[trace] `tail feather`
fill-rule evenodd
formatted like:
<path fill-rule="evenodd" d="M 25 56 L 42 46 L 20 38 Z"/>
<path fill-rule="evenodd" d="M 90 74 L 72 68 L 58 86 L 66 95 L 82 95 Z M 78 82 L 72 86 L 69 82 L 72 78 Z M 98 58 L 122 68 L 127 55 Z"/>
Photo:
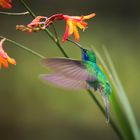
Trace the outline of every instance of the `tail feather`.
<path fill-rule="evenodd" d="M 106 121 L 108 125 L 109 123 L 109 117 L 110 113 L 109 108 L 109 97 L 104 95 L 102 95 L 102 96 L 104 103 L 105 107 Z"/>

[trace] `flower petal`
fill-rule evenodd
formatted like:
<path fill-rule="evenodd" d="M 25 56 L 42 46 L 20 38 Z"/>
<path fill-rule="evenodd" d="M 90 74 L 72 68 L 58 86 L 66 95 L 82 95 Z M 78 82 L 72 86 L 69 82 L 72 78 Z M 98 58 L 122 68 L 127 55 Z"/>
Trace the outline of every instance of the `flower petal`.
<path fill-rule="evenodd" d="M 0 56 L 0 70 L 3 65 L 6 69 L 8 67 L 8 63 L 7 60 Z"/>
<path fill-rule="evenodd" d="M 73 26 L 73 30 L 75 39 L 77 41 L 79 41 L 80 38 L 78 30 L 76 26 Z"/>
<path fill-rule="evenodd" d="M 12 7 L 11 3 L 13 2 L 10 0 L 0 0 L 0 6 L 3 8 L 7 9 L 11 9 Z"/>
<path fill-rule="evenodd" d="M 11 58 L 8 56 L 7 61 L 12 64 L 15 65 L 16 65 L 16 63 L 15 59 Z"/>
<path fill-rule="evenodd" d="M 69 26 L 68 32 L 68 36 L 70 36 L 73 32 L 73 24 L 71 20 L 68 20 L 67 22 L 68 28 Z"/>
<path fill-rule="evenodd" d="M 0 69 L 3 65 L 6 69 L 8 66 L 8 62 L 14 65 L 16 65 L 16 61 L 12 58 L 9 57 L 7 53 L 3 50 L 3 44 L 6 39 L 5 38 L 1 40 L 0 43 Z"/>
<path fill-rule="evenodd" d="M 67 20 L 69 21 L 66 21 L 66 29 L 63 37 L 62 42 L 65 42 L 69 36 L 73 33 L 73 25 L 71 20 Z"/>
<path fill-rule="evenodd" d="M 89 19 L 95 16 L 97 14 L 93 13 L 92 14 L 85 16 L 75 16 L 63 15 L 64 19 L 65 21 L 66 19 L 66 29 L 65 33 L 63 37 L 63 41 L 62 39 L 63 43 L 73 32 L 74 34 L 75 40 L 78 41 L 79 41 L 80 35 L 79 37 L 79 33 L 77 27 L 78 27 L 83 30 L 85 30 L 87 26 L 87 24 L 88 23 L 84 22 L 84 20 Z"/>
<path fill-rule="evenodd" d="M 27 27 L 33 28 L 38 27 L 40 27 L 41 24 L 44 24 L 45 25 L 46 20 L 47 22 L 47 17 L 43 16 L 37 16 L 32 22 L 27 25 Z"/>
<path fill-rule="evenodd" d="M 84 19 L 82 20 L 84 20 L 92 18 L 97 14 L 93 13 L 91 14 L 90 14 L 86 16 L 81 17 Z"/>
<path fill-rule="evenodd" d="M 80 29 L 85 30 L 85 29 L 87 25 L 87 23 L 85 22 L 78 22 L 77 25 Z"/>

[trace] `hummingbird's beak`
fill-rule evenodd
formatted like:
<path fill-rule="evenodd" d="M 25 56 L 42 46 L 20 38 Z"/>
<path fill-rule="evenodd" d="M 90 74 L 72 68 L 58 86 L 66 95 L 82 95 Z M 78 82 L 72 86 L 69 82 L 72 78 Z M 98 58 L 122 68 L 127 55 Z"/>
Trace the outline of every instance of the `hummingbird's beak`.
<path fill-rule="evenodd" d="M 69 39 L 66 40 L 74 44 L 82 50 L 88 50 L 86 48 L 82 47 L 82 45 L 76 42 Z"/>

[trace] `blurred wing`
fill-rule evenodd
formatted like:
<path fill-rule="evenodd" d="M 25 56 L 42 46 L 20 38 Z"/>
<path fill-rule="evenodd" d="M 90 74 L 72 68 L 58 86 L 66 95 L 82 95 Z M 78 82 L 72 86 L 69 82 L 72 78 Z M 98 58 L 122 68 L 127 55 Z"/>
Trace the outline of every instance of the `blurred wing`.
<path fill-rule="evenodd" d="M 49 82 L 50 83 L 55 84 L 55 85 L 63 88 L 74 89 L 87 89 L 88 87 L 87 82 L 85 81 L 79 81 L 71 79 L 59 74 L 49 74 L 47 75 L 43 74 L 45 75 L 40 75 L 41 79 L 42 79 Z"/>
<path fill-rule="evenodd" d="M 76 80 L 84 80 L 82 81 L 93 80 L 93 82 L 96 78 L 96 77 L 92 75 L 91 77 L 91 75 L 86 68 L 86 63 L 83 61 L 74 60 L 70 59 L 62 58 L 47 58 L 49 59 L 45 59 L 43 60 L 43 64 L 44 64 L 48 67 L 49 67 L 55 71 L 56 72 L 64 75 L 65 76 L 69 77 Z"/>

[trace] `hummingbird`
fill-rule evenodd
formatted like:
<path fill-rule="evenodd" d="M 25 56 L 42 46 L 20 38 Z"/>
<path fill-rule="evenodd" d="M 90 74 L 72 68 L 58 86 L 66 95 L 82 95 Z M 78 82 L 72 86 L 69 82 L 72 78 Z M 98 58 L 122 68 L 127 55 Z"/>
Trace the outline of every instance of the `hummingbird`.
<path fill-rule="evenodd" d="M 54 72 L 50 74 L 44 74 L 40 75 L 42 79 L 57 86 L 64 88 L 77 90 L 84 89 L 93 89 L 101 94 L 105 106 L 106 118 L 106 122 L 109 123 L 109 98 L 111 94 L 112 90 L 111 86 L 108 80 L 103 72 L 99 66 L 96 61 L 96 57 L 94 52 L 92 49 L 88 49 L 84 48 L 79 45 L 79 47 L 81 50 L 82 54 L 82 58 L 81 60 L 77 60 L 69 58 L 47 58 L 42 61 L 43 64 L 53 70 Z"/>

